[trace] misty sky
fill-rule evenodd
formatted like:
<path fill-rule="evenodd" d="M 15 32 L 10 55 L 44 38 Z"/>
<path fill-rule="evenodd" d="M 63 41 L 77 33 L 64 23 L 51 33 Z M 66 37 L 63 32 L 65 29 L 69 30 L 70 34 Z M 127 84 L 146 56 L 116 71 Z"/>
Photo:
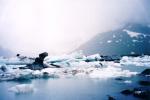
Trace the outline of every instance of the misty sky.
<path fill-rule="evenodd" d="M 66 53 L 70 52 L 77 48 L 81 45 L 89 40 L 94 36 L 99 33 L 117 28 L 124 24 L 133 22 L 140 23 L 150 23 L 150 1 L 148 0 L 0 0 L 0 47 L 8 49 L 14 52 L 32 56 L 41 52 L 46 51 L 51 55 Z"/>

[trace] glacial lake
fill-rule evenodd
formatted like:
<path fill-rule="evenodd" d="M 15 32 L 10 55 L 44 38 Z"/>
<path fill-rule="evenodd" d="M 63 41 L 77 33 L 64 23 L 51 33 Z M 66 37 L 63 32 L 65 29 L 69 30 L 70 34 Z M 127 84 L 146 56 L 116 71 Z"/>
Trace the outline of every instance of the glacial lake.
<path fill-rule="evenodd" d="M 59 78 L 39 79 L 34 79 L 27 81 L 6 81 L 0 82 L 0 100 L 108 100 L 108 96 L 106 95 L 110 95 L 112 96 L 118 100 L 139 100 L 131 95 L 127 96 L 122 95 L 120 92 L 125 89 L 130 88 L 134 88 L 135 86 L 139 86 L 137 83 L 137 82 L 140 78 L 137 76 L 133 76 L 135 77 L 127 78 L 122 78 L 124 79 L 120 81 L 113 78 L 105 79 L 101 79 L 81 78 Z M 35 88 L 33 92 L 32 93 L 18 94 L 8 91 L 9 88 L 19 84 L 32 84 L 34 87 Z M 131 65 L 129 66 L 123 66 L 123 69 L 128 69 L 132 71 L 135 71 L 140 72 L 147 68 L 144 67 L 136 66 Z M 132 83 L 126 83 L 124 82 L 125 80 L 132 81 Z"/>

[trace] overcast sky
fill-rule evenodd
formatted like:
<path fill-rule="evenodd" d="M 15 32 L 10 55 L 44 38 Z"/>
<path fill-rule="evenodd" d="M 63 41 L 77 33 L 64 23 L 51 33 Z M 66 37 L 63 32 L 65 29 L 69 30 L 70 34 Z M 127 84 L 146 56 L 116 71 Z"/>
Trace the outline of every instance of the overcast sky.
<path fill-rule="evenodd" d="M 0 47 L 8 49 L 16 53 L 20 53 L 26 55 L 31 55 L 29 56 L 35 55 L 41 52 L 46 51 L 51 55 L 67 53 L 77 48 L 84 43 L 89 40 L 94 36 L 99 33 L 117 28 L 121 25 L 125 24 L 129 22 L 146 23 L 150 23 L 150 0 L 0 0 Z"/>

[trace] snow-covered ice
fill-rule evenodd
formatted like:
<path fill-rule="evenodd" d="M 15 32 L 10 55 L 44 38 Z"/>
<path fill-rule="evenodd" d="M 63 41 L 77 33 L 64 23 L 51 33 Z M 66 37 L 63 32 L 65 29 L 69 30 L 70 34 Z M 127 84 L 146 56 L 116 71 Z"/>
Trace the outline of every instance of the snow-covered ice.
<path fill-rule="evenodd" d="M 46 68 L 41 70 L 37 70 L 23 69 L 13 69 L 6 72 L 0 74 L 0 79 L 3 80 L 9 80 L 24 79 L 41 78 L 45 75 L 43 74 L 46 73 L 48 77 L 59 77 L 59 78 L 71 76 L 80 77 L 81 77 L 82 74 L 82 78 L 83 76 L 83 75 L 90 78 L 109 78 L 122 76 L 126 77 L 130 77 L 132 75 L 138 74 L 135 72 L 131 72 L 128 70 L 122 70 L 120 66 L 121 65 L 116 63 L 110 62 L 102 62 L 103 66 L 104 67 L 95 67 L 97 63 L 98 66 L 98 62 L 92 62 L 88 63 L 84 62 L 85 63 L 77 63 L 80 64 L 76 67 L 77 66 L 72 67 L 58 68 Z"/>
<path fill-rule="evenodd" d="M 48 77 L 55 78 L 80 77 L 85 78 L 83 77 L 96 78 L 103 78 L 108 79 L 106 78 L 123 77 L 129 77 L 138 73 L 136 72 L 132 72 L 128 70 L 124 70 L 122 69 L 122 65 L 130 65 L 130 64 L 138 66 L 150 66 L 150 56 L 148 56 L 132 57 L 124 56 L 120 61 L 120 63 L 116 63 L 112 61 L 100 61 L 101 57 L 99 54 L 97 54 L 89 56 L 85 56 L 82 52 L 77 52 L 79 53 L 73 53 L 69 55 L 65 55 L 52 57 L 47 57 L 44 62 L 45 63 L 50 65 L 52 63 L 61 66 L 61 68 L 56 68 L 53 66 L 54 67 L 45 68 L 41 70 L 22 69 L 18 68 L 26 65 L 18 65 L 20 64 L 14 65 L 8 65 L 4 63 L 0 63 L 0 81 L 11 80 L 30 79 Z M 14 59 L 10 62 L 17 62 Z M 4 62 L 3 61 L 3 59 L 1 57 L 0 61 Z M 10 61 L 10 57 L 9 60 Z"/>
<path fill-rule="evenodd" d="M 49 56 L 45 58 L 45 62 L 49 63 L 54 62 L 59 62 L 68 61 L 69 59 L 69 61 L 73 60 L 74 62 L 74 60 L 78 61 L 84 59 L 85 57 L 82 52 L 83 51 L 78 51 L 80 52 L 76 52 L 68 55 L 66 54 L 58 56 Z"/>
<path fill-rule="evenodd" d="M 101 58 L 99 54 L 96 54 L 88 56 L 85 58 L 90 61 L 98 60 L 102 59 Z"/>
<path fill-rule="evenodd" d="M 139 38 L 139 36 L 143 36 L 145 38 L 146 37 L 150 37 L 150 35 L 142 33 L 135 32 L 124 29 L 123 31 L 127 32 L 128 35 L 132 38 Z"/>
<path fill-rule="evenodd" d="M 124 29 L 123 31 L 127 32 L 127 33 L 132 39 L 133 37 L 137 38 L 141 35 L 143 34 L 141 33 L 134 32 Z"/>
<path fill-rule="evenodd" d="M 35 60 L 32 59 L 27 57 L 9 57 L 11 58 L 0 57 L 0 64 L 5 64 L 14 65 L 18 65 L 31 63 Z"/>
<path fill-rule="evenodd" d="M 126 56 L 122 57 L 122 59 L 120 61 L 121 64 L 130 65 L 143 66 L 149 67 L 150 65 L 150 56 L 146 56 L 146 55 L 142 57 L 141 56 L 137 57 L 130 57 Z"/>

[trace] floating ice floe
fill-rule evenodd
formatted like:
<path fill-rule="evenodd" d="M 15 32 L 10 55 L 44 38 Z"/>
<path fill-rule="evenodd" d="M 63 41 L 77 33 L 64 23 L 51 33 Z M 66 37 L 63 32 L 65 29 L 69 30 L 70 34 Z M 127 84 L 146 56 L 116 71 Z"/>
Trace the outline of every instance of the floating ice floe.
<path fill-rule="evenodd" d="M 67 54 L 59 56 L 49 56 L 45 58 L 45 62 L 50 63 L 61 62 L 69 60 L 70 62 L 70 60 L 75 61 L 79 61 L 84 59 L 85 57 L 82 52 L 83 51 L 78 51 L 80 52 L 76 52 L 68 55 Z"/>
<path fill-rule="evenodd" d="M 93 55 L 85 57 L 81 52 L 78 53 L 73 53 L 70 55 L 66 55 L 54 57 L 47 57 L 44 62 L 50 66 L 49 68 L 44 68 L 40 70 L 22 69 L 20 69 L 21 66 L 24 67 L 25 65 L 8 65 L 4 63 L 1 63 L 0 66 L 0 81 L 11 80 L 33 79 L 36 78 L 46 78 L 44 77 L 55 78 L 79 77 L 83 78 L 85 77 L 94 78 L 103 78 L 108 79 L 106 78 L 123 77 L 129 77 L 138 73 L 136 72 L 132 72 L 128 70 L 123 70 L 122 68 L 122 64 L 127 64 L 125 65 L 132 64 L 140 66 L 149 66 L 150 64 L 150 56 L 136 57 L 128 57 L 126 56 L 121 58 L 120 62 L 116 63 L 113 61 L 101 61 L 101 56 L 98 54 Z M 55 68 L 53 65 L 51 68 L 51 64 L 55 64 L 56 65 L 61 66 L 61 68 Z M 12 62 L 17 62 L 14 60 L 12 60 Z M 2 62 L 2 57 L 1 60 Z"/>
<path fill-rule="evenodd" d="M 71 67 L 57 68 L 45 68 L 41 70 L 34 70 L 26 69 L 22 69 L 16 68 L 18 69 L 12 69 L 5 72 L 2 72 L 0 75 L 0 80 L 14 80 L 29 79 L 38 78 L 49 77 L 54 78 L 71 77 L 81 77 L 98 78 L 109 78 L 122 76 L 125 77 L 129 77 L 138 73 L 134 72 L 130 72 L 129 70 L 122 70 L 120 66 L 121 66 L 120 64 L 112 62 L 105 62 L 101 63 L 104 65 L 101 67 L 97 67 L 96 68 L 96 64 L 98 66 L 99 62 L 98 61 L 96 62 L 89 62 L 91 63 L 84 62 L 83 64 L 79 64 L 80 66 Z"/>
<path fill-rule="evenodd" d="M 102 59 L 100 58 L 102 57 L 98 54 L 94 54 L 94 55 L 87 56 L 86 59 L 86 60 L 90 61 L 94 61 Z"/>
<path fill-rule="evenodd" d="M 19 84 L 21 85 L 17 85 L 10 88 L 8 90 L 17 94 L 28 93 L 30 93 L 34 91 L 35 90 L 32 84 Z"/>
<path fill-rule="evenodd" d="M 136 72 L 131 72 L 128 70 L 122 70 L 121 68 L 117 68 L 109 66 L 110 67 L 99 69 L 100 70 L 95 70 L 90 74 L 88 75 L 92 78 L 100 78 L 104 79 L 116 77 L 132 77 L 130 76 L 135 75 L 138 73 Z"/>
<path fill-rule="evenodd" d="M 132 82 L 131 80 L 125 80 L 124 83 L 129 84 L 133 83 Z"/>
<path fill-rule="evenodd" d="M 4 57 L 0 57 L 0 64 L 6 64 L 11 65 L 15 65 L 28 64 L 33 62 L 34 60 L 27 57 L 21 57 L 23 58 L 15 57 L 6 58 Z"/>
<path fill-rule="evenodd" d="M 142 56 L 136 57 L 130 57 L 126 56 L 122 57 L 122 59 L 120 61 L 121 64 L 130 65 L 142 66 L 149 67 L 150 65 L 150 56 L 145 56 L 147 55 L 144 56 L 140 57 Z"/>
<path fill-rule="evenodd" d="M 107 43 L 112 43 L 112 40 L 108 40 Z"/>

